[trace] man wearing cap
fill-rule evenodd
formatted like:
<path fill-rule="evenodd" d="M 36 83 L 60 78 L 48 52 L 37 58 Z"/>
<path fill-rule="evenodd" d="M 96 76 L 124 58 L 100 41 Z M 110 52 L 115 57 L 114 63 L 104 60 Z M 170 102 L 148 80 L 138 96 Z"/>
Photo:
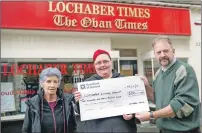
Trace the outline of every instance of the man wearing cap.
<path fill-rule="evenodd" d="M 111 132 L 115 133 L 119 132 L 136 133 L 137 129 L 136 128 L 135 117 L 131 114 L 125 114 L 122 116 L 118 116 L 106 118 L 97 119 L 93 120 L 89 120 L 84 122 L 84 132 Z M 100 50 L 100 49 L 95 51 L 93 56 L 94 66 L 97 74 L 96 74 L 85 80 L 86 81 L 100 80 L 105 79 L 123 77 L 119 74 L 121 73 L 113 72 L 112 69 L 112 63 L 111 58 L 108 52 L 104 50 Z M 76 91 L 74 94 L 76 102 L 76 112 L 79 113 L 79 100 L 81 95 L 80 92 Z"/>

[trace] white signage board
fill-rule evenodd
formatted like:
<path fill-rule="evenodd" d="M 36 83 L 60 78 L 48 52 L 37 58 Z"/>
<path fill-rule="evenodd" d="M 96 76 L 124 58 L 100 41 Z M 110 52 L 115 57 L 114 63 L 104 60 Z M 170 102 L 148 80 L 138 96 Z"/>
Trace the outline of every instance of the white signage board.
<path fill-rule="evenodd" d="M 149 106 L 146 94 L 144 83 L 140 78 L 139 76 L 130 76 L 128 77 L 115 78 L 111 79 L 101 80 L 90 81 L 78 83 L 78 90 L 81 94 L 81 98 L 79 102 L 80 109 L 81 121 L 96 119 L 115 116 L 140 112 L 149 111 Z"/>
<path fill-rule="evenodd" d="M 2 81 L 1 86 L 1 113 L 9 112 L 14 111 L 16 111 L 15 102 L 15 97 L 13 91 L 13 83 L 11 82 L 7 82 L 3 83 Z"/>

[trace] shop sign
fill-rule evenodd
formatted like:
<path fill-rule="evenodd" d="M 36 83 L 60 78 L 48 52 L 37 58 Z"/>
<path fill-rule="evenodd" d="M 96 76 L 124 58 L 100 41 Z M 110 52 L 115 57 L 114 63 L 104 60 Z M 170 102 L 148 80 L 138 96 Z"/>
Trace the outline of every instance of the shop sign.
<path fill-rule="evenodd" d="M 188 9 L 184 9 L 164 7 L 159 7 L 142 5 L 132 4 L 109 3 L 105 2 L 98 2 L 76 1 L 23 1 L 19 2 L 9 1 L 2 1 L 1 4 L 2 5 L 1 16 L 2 20 L 1 25 L 2 28 L 17 29 L 44 30 L 72 31 L 85 32 L 128 33 L 136 34 L 140 33 L 145 34 L 160 34 L 183 35 L 191 35 L 190 20 L 190 13 Z"/>
<path fill-rule="evenodd" d="M 68 69 L 69 65 L 67 64 L 23 64 L 19 65 L 15 64 L 11 65 L 11 66 L 7 64 L 3 64 L 3 66 L 2 70 L 3 76 L 10 76 L 10 75 L 14 76 L 21 75 L 36 76 L 40 74 L 43 69 L 50 67 L 55 67 L 61 70 L 62 75 L 68 75 Z M 74 74 L 76 74 L 80 72 L 84 72 L 84 74 L 92 74 L 96 73 L 94 67 L 92 63 L 87 64 L 85 63 L 72 63 L 71 66 L 73 70 Z"/>

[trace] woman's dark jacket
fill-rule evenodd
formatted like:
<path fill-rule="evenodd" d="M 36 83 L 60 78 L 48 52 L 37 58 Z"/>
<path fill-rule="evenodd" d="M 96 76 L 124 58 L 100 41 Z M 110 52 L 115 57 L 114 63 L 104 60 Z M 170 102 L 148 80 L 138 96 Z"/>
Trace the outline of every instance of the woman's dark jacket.
<path fill-rule="evenodd" d="M 37 94 L 37 95 L 26 101 L 27 107 L 23 125 L 22 132 L 23 133 L 39 133 L 48 132 L 52 133 L 55 125 L 51 123 L 53 123 L 53 117 L 51 109 L 44 106 L 49 106 L 47 102 L 43 98 L 43 92 L 41 88 Z M 76 125 L 76 120 L 72 103 L 73 99 L 74 101 L 73 95 L 69 94 L 64 94 L 61 89 L 58 89 L 57 94 L 58 97 L 56 107 L 54 108 L 56 123 L 60 123 L 62 120 L 62 124 L 57 124 L 57 133 L 59 132 L 72 133 L 76 132 L 76 128 L 77 124 Z M 49 125 L 51 124 L 53 126 L 47 126 L 45 129 L 46 129 L 44 132 L 44 129 L 41 125 L 43 121 L 43 125 Z M 62 112 L 61 114 L 61 109 L 63 110 Z M 43 109 L 47 109 L 48 110 L 43 110 Z M 46 111 L 46 113 L 43 112 Z"/>

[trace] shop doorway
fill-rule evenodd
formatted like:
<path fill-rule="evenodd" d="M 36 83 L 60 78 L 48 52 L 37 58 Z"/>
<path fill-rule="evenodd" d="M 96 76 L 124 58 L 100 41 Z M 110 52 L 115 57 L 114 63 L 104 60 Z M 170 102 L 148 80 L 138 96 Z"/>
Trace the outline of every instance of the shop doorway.
<path fill-rule="evenodd" d="M 113 63 L 113 69 L 118 72 L 122 75 L 127 76 L 133 76 L 138 73 L 137 62 L 137 60 L 129 60 L 125 59 L 123 60 L 119 59 L 121 60 L 117 59 L 119 60 L 114 60 Z"/>
<path fill-rule="evenodd" d="M 137 60 L 120 60 L 120 73 L 125 76 L 135 76 L 133 75 L 137 74 L 138 70 L 137 65 Z"/>
<path fill-rule="evenodd" d="M 118 71 L 121 74 L 125 76 L 133 76 L 138 73 L 137 62 L 137 49 L 129 49 L 121 48 L 123 49 L 115 48 L 113 49 L 119 51 L 120 55 L 120 58 L 116 60 L 118 61 L 114 61 L 114 69 Z"/>

